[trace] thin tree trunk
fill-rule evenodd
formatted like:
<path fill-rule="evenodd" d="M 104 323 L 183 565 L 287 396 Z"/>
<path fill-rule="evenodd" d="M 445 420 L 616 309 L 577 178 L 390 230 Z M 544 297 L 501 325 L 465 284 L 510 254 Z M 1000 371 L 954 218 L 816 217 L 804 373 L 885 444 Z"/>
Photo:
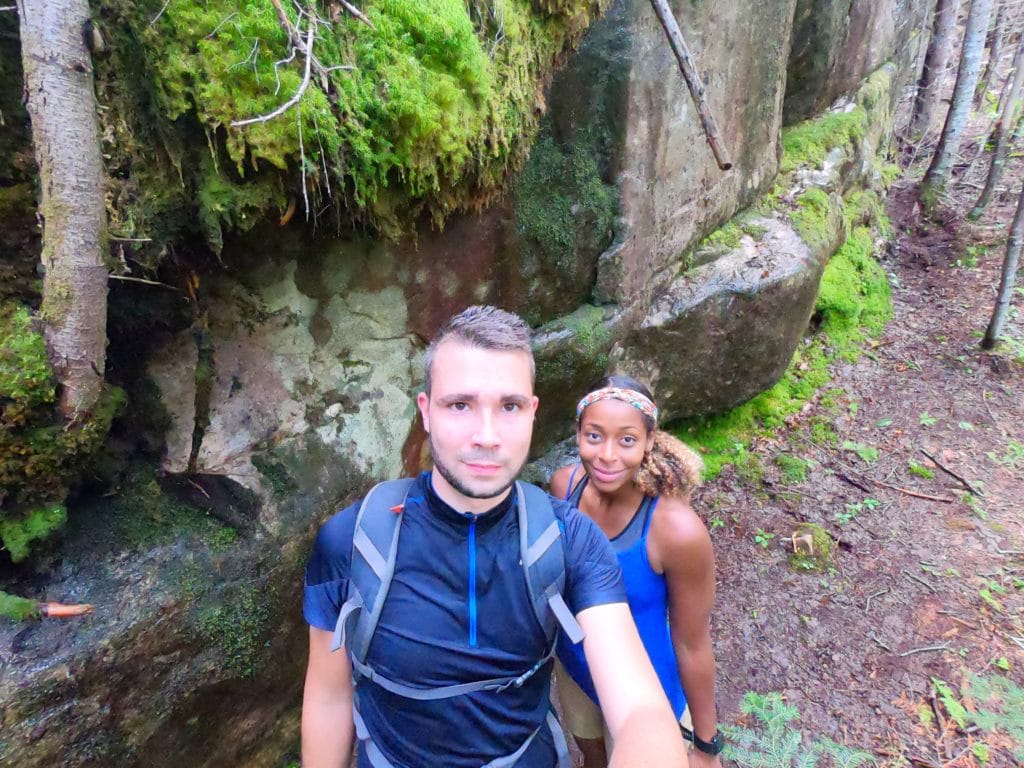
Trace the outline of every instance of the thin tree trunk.
<path fill-rule="evenodd" d="M 948 67 L 953 45 L 959 0 L 938 0 L 934 14 L 934 22 L 916 95 L 912 121 L 912 134 L 919 136 L 926 134 L 930 129 L 945 73 Z"/>
<path fill-rule="evenodd" d="M 1024 188 L 1018 198 L 1017 208 L 1010 231 L 997 299 L 991 320 L 981 343 L 982 349 L 992 349 L 1000 336 L 1011 302 L 1015 280 L 1019 262 L 1024 232 Z"/>
<path fill-rule="evenodd" d="M 87 416 L 100 395 L 105 362 L 108 269 L 104 261 L 107 244 L 106 219 L 98 124 L 91 58 L 84 39 L 90 14 L 88 0 L 18 0 L 24 79 L 36 158 L 39 167 L 41 196 L 39 210 L 43 219 L 42 260 L 45 271 L 41 312 L 49 354 L 61 387 L 59 409 L 68 423 Z"/>
<path fill-rule="evenodd" d="M 975 95 L 975 107 L 979 106 L 991 86 L 992 79 L 998 68 L 1003 52 L 1005 32 L 1009 4 L 1008 0 L 996 0 L 998 7 L 995 24 L 990 31 L 985 45 L 989 51 L 989 56 L 978 84 Z"/>
<path fill-rule="evenodd" d="M 974 207 L 968 215 L 968 219 L 975 220 L 979 218 L 990 201 L 1003 171 L 1010 146 L 1010 136 L 1019 107 L 1021 90 L 1024 85 L 1024 37 L 1022 37 L 1016 50 L 1012 79 L 1006 86 L 1007 93 L 1003 99 L 1004 105 L 994 128 L 991 141 L 994 145 L 990 167 L 985 186 Z"/>
<path fill-rule="evenodd" d="M 984 43 L 994 0 L 972 0 L 970 8 L 952 102 L 946 118 L 940 141 L 930 166 L 921 185 L 921 202 L 926 211 L 931 210 L 948 183 L 970 112 L 974 92 L 980 73 Z"/>

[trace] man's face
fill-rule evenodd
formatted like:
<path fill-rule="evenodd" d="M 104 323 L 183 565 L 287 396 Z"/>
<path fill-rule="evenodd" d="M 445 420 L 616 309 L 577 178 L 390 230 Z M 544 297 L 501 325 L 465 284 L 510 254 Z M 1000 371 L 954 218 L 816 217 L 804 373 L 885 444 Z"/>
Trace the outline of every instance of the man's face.
<path fill-rule="evenodd" d="M 431 394 L 419 393 L 418 402 L 425 428 L 429 435 L 435 467 L 434 486 L 441 498 L 460 511 L 482 512 L 494 505 L 508 490 L 520 472 L 527 458 L 538 400 L 533 394 L 529 356 L 525 352 L 484 350 L 455 340 L 447 340 L 437 348 L 431 369 Z"/>

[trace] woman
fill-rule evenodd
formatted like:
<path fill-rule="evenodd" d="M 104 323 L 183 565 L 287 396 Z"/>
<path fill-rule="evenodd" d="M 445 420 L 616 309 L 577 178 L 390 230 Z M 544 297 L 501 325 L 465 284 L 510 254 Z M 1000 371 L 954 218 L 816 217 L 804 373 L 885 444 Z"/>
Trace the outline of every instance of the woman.
<path fill-rule="evenodd" d="M 714 694 L 715 663 L 710 636 L 709 618 L 715 595 L 714 559 L 708 530 L 689 505 L 689 493 L 699 482 L 701 459 L 675 437 L 656 429 L 657 410 L 650 393 L 641 383 L 624 376 L 610 376 L 600 382 L 579 402 L 577 436 L 580 464 L 556 470 L 551 483 L 552 494 L 571 501 L 598 524 L 611 541 L 622 566 L 629 603 L 642 638 L 667 695 L 686 731 L 691 721 L 695 747 L 689 763 L 697 768 L 719 768 L 718 753 L 721 749 Z M 584 756 L 584 768 L 603 768 L 607 763 L 606 733 L 582 647 L 560 638 L 558 686 L 564 719 Z"/>

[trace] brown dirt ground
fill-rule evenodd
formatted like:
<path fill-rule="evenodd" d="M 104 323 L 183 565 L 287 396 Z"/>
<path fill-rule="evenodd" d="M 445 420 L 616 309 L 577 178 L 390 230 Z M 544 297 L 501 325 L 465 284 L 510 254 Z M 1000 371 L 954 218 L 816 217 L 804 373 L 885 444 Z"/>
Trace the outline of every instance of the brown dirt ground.
<path fill-rule="evenodd" d="M 731 467 L 700 491 L 694 506 L 725 524 L 713 530 L 719 577 L 714 633 L 718 663 L 720 721 L 743 723 L 739 705 L 745 691 L 778 691 L 801 712 L 800 730 L 813 739 L 822 736 L 873 752 L 882 766 L 966 768 L 978 764 L 969 747 L 982 734 L 960 730 L 934 698 L 933 676 L 959 686 L 967 673 L 1002 674 L 1024 686 L 1024 454 L 1011 463 L 1011 450 L 1024 444 L 1024 346 L 986 354 L 977 343 L 989 320 L 1022 170 L 1017 159 L 1000 186 L 1007 189 L 977 225 L 963 220 L 988 167 L 974 143 L 961 152 L 975 163 L 962 163 L 942 222 L 924 222 L 917 207 L 914 171 L 891 191 L 887 207 L 897 235 L 881 259 L 892 279 L 895 316 L 881 339 L 856 363 L 837 366 L 832 387 L 842 390 L 831 405 L 819 395 L 785 433 L 752 446 L 766 471 L 761 481 L 740 478 Z M 803 520 L 822 524 L 838 543 L 827 573 L 796 573 L 787 562 L 792 532 Z M 879 459 L 868 464 L 852 452 L 813 440 L 811 424 L 823 418 L 833 425 L 839 439 L 876 447 Z M 786 487 L 773 460 L 782 452 L 814 461 L 805 482 Z M 922 449 L 983 493 L 971 508 L 964 485 L 935 466 Z M 1010 752 L 989 736 L 990 766 L 1014 766 Z M 867 498 L 880 502 L 841 524 L 835 516 Z M 935 471 L 934 480 L 908 473 L 910 459 Z M 985 602 L 979 592 L 994 585 L 1001 610 Z M 1011 320 L 1009 333 L 1024 340 L 1024 316 Z M 942 713 L 934 725 L 922 721 L 920 708 Z M 754 540 L 759 530 L 774 536 L 762 546 Z M 943 498 L 945 502 L 911 496 L 910 492 Z M 970 246 L 980 255 L 970 267 Z M 1004 656 L 1010 671 L 994 666 Z"/>

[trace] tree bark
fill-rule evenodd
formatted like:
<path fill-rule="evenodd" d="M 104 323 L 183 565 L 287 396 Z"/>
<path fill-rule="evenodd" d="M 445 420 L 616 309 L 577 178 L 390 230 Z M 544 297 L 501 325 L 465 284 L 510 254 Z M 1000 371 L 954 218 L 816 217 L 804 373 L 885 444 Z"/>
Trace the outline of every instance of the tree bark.
<path fill-rule="evenodd" d="M 50 358 L 61 388 L 58 408 L 68 423 L 87 417 L 101 393 L 105 360 L 108 268 L 105 263 L 107 240 L 101 153 L 91 57 L 85 41 L 90 18 L 88 0 L 18 0 L 24 81 L 40 182 L 40 213 L 43 221 L 42 262 L 45 269 L 41 315 Z"/>
<path fill-rule="evenodd" d="M 982 348 L 988 350 L 994 347 L 1001 333 L 1011 302 L 1016 274 L 1018 267 L 1024 233 L 1024 187 L 1019 196 L 1014 219 L 1010 231 L 997 298 L 992 317 L 981 343 Z"/>
<path fill-rule="evenodd" d="M 925 135 L 930 129 L 945 73 L 948 67 L 953 45 L 959 0 L 938 0 L 934 14 L 934 22 L 916 95 L 912 121 L 912 134 L 919 136 Z"/>
<path fill-rule="evenodd" d="M 979 106 L 991 86 L 991 82 L 1002 57 L 1006 22 L 1008 15 L 1009 0 L 996 0 L 998 7 L 995 24 L 990 31 L 986 41 L 986 46 L 989 51 L 989 55 L 977 87 L 975 97 L 975 107 Z"/>
<path fill-rule="evenodd" d="M 985 208 L 990 202 L 1005 165 L 1010 146 L 1010 136 L 1018 112 L 1021 91 L 1024 86 L 1024 36 L 1018 43 L 1013 65 L 1014 69 L 1011 81 L 1006 84 L 1007 93 L 1003 100 L 1003 107 L 992 133 L 991 141 L 994 146 L 990 167 L 985 186 L 974 207 L 968 215 L 969 220 L 979 219 Z"/>
<path fill-rule="evenodd" d="M 980 74 L 984 44 L 990 20 L 993 0 L 972 0 L 970 8 L 952 102 L 946 118 L 940 141 L 921 186 L 921 202 L 926 211 L 932 210 L 939 196 L 944 190 L 949 180 L 971 109 L 974 91 Z"/>

